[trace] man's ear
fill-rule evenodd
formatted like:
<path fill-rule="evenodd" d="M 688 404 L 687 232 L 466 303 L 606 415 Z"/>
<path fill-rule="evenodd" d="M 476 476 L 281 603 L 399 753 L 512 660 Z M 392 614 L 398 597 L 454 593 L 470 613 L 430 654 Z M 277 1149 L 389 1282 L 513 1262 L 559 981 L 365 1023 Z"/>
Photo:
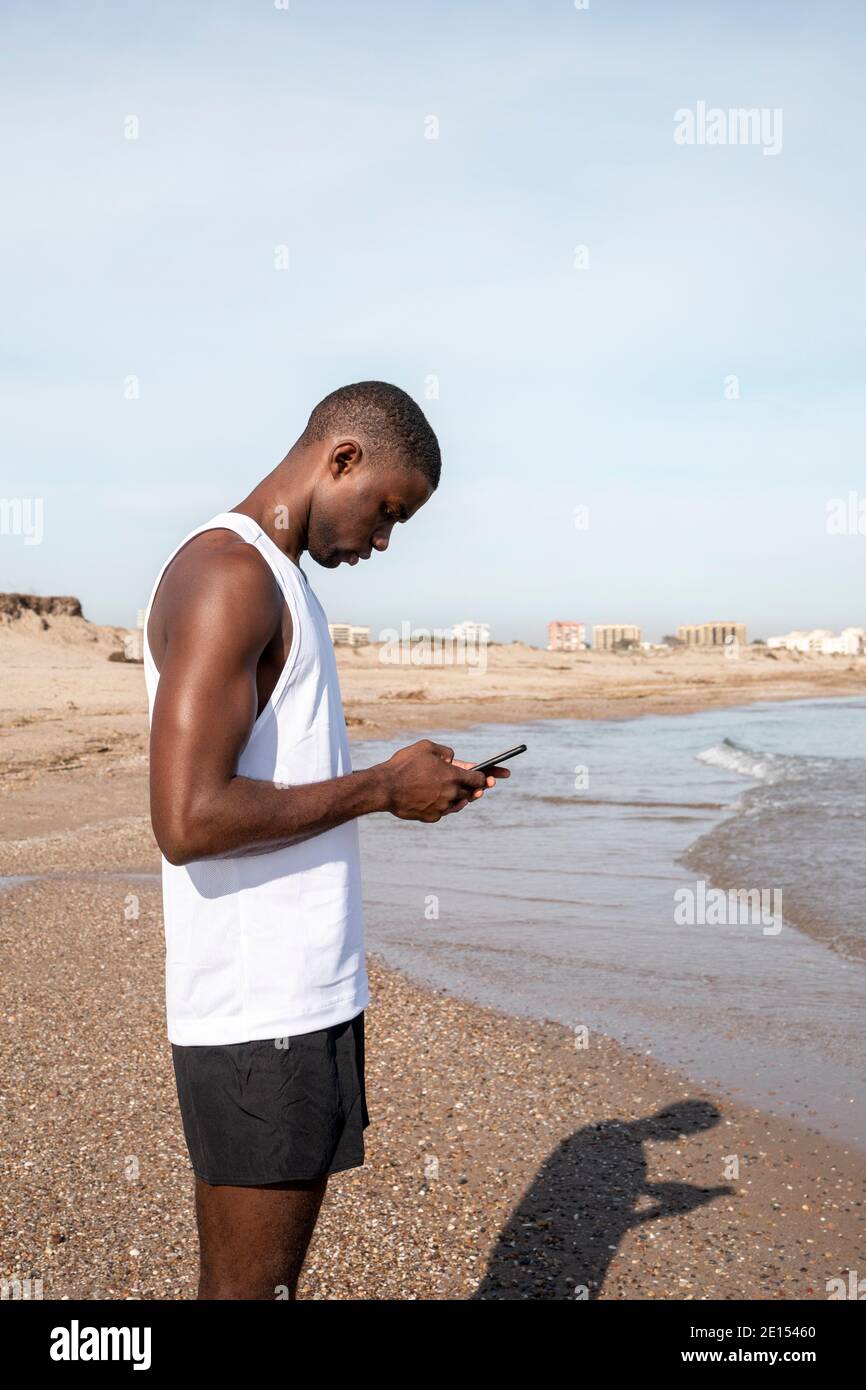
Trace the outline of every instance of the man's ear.
<path fill-rule="evenodd" d="M 359 441 L 353 438 L 346 438 L 335 444 L 331 451 L 329 462 L 330 470 L 335 478 L 350 472 L 360 464 L 363 456 L 362 448 Z"/>

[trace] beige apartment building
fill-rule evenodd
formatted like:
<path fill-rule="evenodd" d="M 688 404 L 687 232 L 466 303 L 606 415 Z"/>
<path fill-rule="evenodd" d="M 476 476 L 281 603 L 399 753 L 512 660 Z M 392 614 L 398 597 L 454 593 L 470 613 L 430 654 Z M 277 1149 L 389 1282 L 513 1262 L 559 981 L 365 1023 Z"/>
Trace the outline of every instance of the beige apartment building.
<path fill-rule="evenodd" d="M 678 625 L 676 635 L 686 646 L 724 646 L 735 642 L 740 645 L 746 645 L 746 625 L 742 623 L 718 621 L 695 625 Z"/>
<path fill-rule="evenodd" d="M 641 629 L 635 625 L 602 624 L 593 626 L 593 647 L 597 650 L 614 650 L 623 644 L 639 645 L 641 640 Z"/>
<path fill-rule="evenodd" d="M 356 646 L 369 644 L 370 627 L 344 623 L 329 623 L 329 632 L 334 645 L 347 645 Z"/>

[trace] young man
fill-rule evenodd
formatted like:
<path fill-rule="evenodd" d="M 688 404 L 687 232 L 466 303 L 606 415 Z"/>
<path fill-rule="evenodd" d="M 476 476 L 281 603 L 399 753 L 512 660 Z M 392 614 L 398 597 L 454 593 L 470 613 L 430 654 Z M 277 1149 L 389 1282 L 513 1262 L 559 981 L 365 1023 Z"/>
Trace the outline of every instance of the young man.
<path fill-rule="evenodd" d="M 393 525 L 410 519 L 438 486 L 441 465 L 438 441 L 420 409 L 402 390 L 382 382 L 364 382 L 334 391 L 314 409 L 304 432 L 280 464 L 237 506 L 199 527 L 177 546 L 157 578 L 146 615 L 144 657 L 151 723 L 151 815 L 163 859 L 167 1019 L 184 1130 L 193 1166 L 201 1257 L 199 1299 L 292 1299 L 330 1173 L 364 1163 L 364 1010 L 369 998 L 364 960 L 358 817 L 377 811 L 431 823 L 462 809 L 496 780 L 454 759 L 452 749 L 423 739 L 372 768 L 352 773 L 336 665 L 326 617 L 299 563 L 303 551 L 328 569 L 387 550 Z"/>

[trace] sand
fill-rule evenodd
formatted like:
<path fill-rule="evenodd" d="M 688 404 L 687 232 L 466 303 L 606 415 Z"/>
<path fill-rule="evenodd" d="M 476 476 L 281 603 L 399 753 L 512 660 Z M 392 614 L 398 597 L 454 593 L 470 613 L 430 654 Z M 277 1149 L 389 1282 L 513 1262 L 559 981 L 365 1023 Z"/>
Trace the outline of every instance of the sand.
<path fill-rule="evenodd" d="M 812 1132 L 699 1088 L 678 1072 L 597 1035 L 583 1051 L 559 1024 L 519 1021 L 418 985 L 373 960 L 368 1025 L 368 1163 L 333 1180 L 300 1288 L 306 1298 L 488 1299 L 824 1299 L 828 1280 L 866 1267 L 866 1158 Z M 0 1203 L 0 1276 L 41 1279 L 45 1298 L 188 1299 L 195 1293 L 196 1249 L 189 1174 L 164 1027 L 158 858 L 147 815 L 145 703 L 141 667 L 107 661 L 120 635 L 59 616 L 48 628 L 0 627 L 2 764 L 0 779 L 0 874 L 26 876 L 0 893 L 4 1061 Z M 697 655 L 558 657 L 514 647 L 492 650 L 487 674 L 382 667 L 371 650 L 339 657 L 353 735 L 370 736 L 554 716 L 609 717 L 763 699 L 858 693 L 866 687 L 866 661 Z"/>

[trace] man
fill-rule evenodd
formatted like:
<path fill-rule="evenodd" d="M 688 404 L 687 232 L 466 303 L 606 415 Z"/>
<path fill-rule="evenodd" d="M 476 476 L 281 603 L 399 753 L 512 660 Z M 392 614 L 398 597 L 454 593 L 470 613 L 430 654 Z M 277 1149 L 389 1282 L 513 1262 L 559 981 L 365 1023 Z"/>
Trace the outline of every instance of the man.
<path fill-rule="evenodd" d="M 280 464 L 236 507 L 213 518 L 180 543 L 158 576 L 145 618 L 145 667 L 151 723 L 151 815 L 163 859 L 167 1019 L 185 1135 L 193 1167 L 201 1257 L 199 1299 L 292 1299 L 330 1173 L 363 1164 L 367 1113 L 364 1085 L 364 1010 L 369 1000 L 364 955 L 357 818 L 375 811 L 431 823 L 462 809 L 496 780 L 454 759 L 452 749 L 423 739 L 368 770 L 352 772 L 334 652 L 325 615 L 299 563 L 303 551 L 328 569 L 386 551 L 394 524 L 410 520 L 438 486 L 441 463 L 437 439 L 420 409 L 402 390 L 383 382 L 364 382 L 334 391 L 314 409 L 304 432 Z"/>

